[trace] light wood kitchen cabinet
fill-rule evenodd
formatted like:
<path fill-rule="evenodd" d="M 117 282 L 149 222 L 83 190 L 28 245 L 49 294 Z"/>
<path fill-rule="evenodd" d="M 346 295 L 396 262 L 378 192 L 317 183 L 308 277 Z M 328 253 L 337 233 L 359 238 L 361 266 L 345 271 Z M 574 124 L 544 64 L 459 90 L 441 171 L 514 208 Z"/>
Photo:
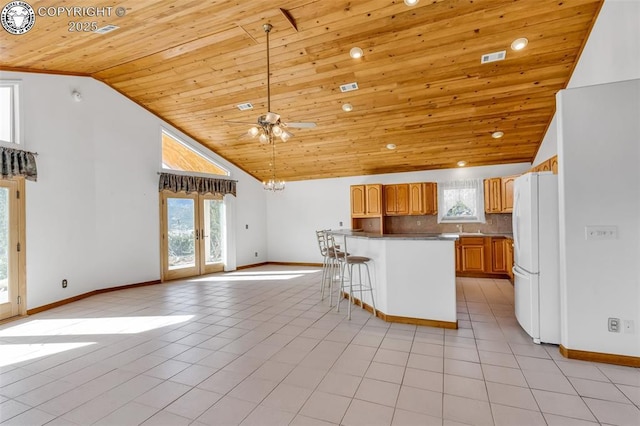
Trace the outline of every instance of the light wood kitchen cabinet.
<path fill-rule="evenodd" d="M 507 177 L 490 178 L 484 180 L 484 193 L 485 213 L 511 213 L 513 210 L 513 189 L 516 176 L 509 176 Z"/>
<path fill-rule="evenodd" d="M 486 262 L 485 241 L 485 237 L 460 237 L 461 255 L 461 272 L 480 273 L 486 273 Z"/>
<path fill-rule="evenodd" d="M 363 217 L 382 216 L 382 184 L 372 184 L 370 185 L 351 185 L 351 217 Z"/>
<path fill-rule="evenodd" d="M 433 215 L 437 214 L 437 183 L 408 183 L 409 193 L 409 215 Z"/>
<path fill-rule="evenodd" d="M 436 215 L 438 212 L 438 196 L 437 183 L 430 182 L 428 183 L 423 183 L 424 201 L 424 214 L 429 215 Z"/>
<path fill-rule="evenodd" d="M 391 185 L 384 185 L 383 191 L 384 195 L 384 203 L 385 209 L 384 211 L 386 215 L 408 215 L 410 211 L 409 205 L 410 203 L 409 188 L 409 184 L 395 184 Z"/>
<path fill-rule="evenodd" d="M 484 277 L 509 277 L 513 283 L 512 269 L 513 261 L 513 240 L 502 236 L 498 237 L 482 236 L 475 237 L 463 236 L 457 240 L 455 245 L 456 265 L 456 275 L 461 276 Z"/>
<path fill-rule="evenodd" d="M 550 166 L 551 170 L 554 174 L 558 174 L 558 159 L 557 155 L 555 156 L 550 158 Z"/>
<path fill-rule="evenodd" d="M 507 237 L 504 241 L 505 250 L 505 254 L 507 273 L 512 284 L 514 280 L 513 271 L 514 256 L 513 251 L 513 239 Z"/>
<path fill-rule="evenodd" d="M 505 238 L 495 238 L 490 238 L 491 252 L 491 273 L 507 273 L 507 268 L 505 246 Z"/>
<path fill-rule="evenodd" d="M 549 158 L 548 160 L 547 160 L 540 164 L 540 170 L 538 171 L 551 171 L 551 162 Z"/>
<path fill-rule="evenodd" d="M 484 191 L 485 213 L 502 213 L 502 182 L 501 178 L 490 178 L 484 180 Z"/>
<path fill-rule="evenodd" d="M 502 213 L 512 213 L 513 209 L 514 185 L 515 180 L 517 176 L 510 176 L 506 177 L 501 177 L 501 201 Z"/>

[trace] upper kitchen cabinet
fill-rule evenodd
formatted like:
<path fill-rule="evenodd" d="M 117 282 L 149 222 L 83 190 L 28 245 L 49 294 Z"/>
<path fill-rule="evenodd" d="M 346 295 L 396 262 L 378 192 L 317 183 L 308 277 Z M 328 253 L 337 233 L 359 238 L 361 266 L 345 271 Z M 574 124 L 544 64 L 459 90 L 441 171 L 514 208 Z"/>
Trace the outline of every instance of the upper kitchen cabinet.
<path fill-rule="evenodd" d="M 484 191 L 485 213 L 511 213 L 513 210 L 513 187 L 516 176 L 508 176 L 508 177 L 484 179 Z"/>
<path fill-rule="evenodd" d="M 558 174 L 558 159 L 557 155 L 552 157 L 551 157 L 549 161 L 550 161 L 550 166 L 551 170 L 554 174 Z"/>
<path fill-rule="evenodd" d="M 512 213 L 513 209 L 514 185 L 515 180 L 517 176 L 509 176 L 501 178 L 502 183 L 501 187 L 501 191 L 502 213 Z"/>
<path fill-rule="evenodd" d="M 501 178 L 491 178 L 484 180 L 484 193 L 485 213 L 502 213 L 502 182 Z"/>
<path fill-rule="evenodd" d="M 430 215 L 437 214 L 437 183 L 409 183 L 409 215 Z"/>
<path fill-rule="evenodd" d="M 365 217 L 382 216 L 382 194 L 383 192 L 381 184 L 372 184 L 368 185 L 351 185 L 351 217 Z"/>
<path fill-rule="evenodd" d="M 438 212 L 438 203 L 437 196 L 438 192 L 437 187 L 437 183 L 429 182 L 431 183 L 423 183 L 424 203 L 424 214 L 429 215 L 436 215 Z"/>
<path fill-rule="evenodd" d="M 409 184 L 395 184 L 391 185 L 384 185 L 383 189 L 384 199 L 384 209 L 385 215 L 408 215 L 410 212 L 410 188 Z M 411 193 L 411 199 L 413 199 L 413 193 Z"/>

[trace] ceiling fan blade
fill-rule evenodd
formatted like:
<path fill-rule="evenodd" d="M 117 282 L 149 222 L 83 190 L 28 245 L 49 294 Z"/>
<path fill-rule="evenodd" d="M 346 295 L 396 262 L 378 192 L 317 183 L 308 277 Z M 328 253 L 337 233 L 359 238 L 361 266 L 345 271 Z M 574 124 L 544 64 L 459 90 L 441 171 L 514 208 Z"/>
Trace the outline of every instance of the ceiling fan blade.
<path fill-rule="evenodd" d="M 312 128 L 316 127 L 316 123 L 312 122 L 289 122 L 285 124 L 287 127 L 298 128 Z"/>

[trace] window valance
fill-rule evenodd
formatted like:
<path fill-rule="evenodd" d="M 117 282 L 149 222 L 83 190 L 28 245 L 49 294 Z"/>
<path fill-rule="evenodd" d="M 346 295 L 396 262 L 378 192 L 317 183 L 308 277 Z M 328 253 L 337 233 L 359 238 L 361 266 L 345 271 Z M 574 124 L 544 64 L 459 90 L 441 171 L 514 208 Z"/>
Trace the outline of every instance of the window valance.
<path fill-rule="evenodd" d="M 10 178 L 16 176 L 21 176 L 28 180 L 37 181 L 37 170 L 35 158 L 35 154 L 31 152 L 10 148 L 0 147 L 0 176 L 3 178 Z"/>
<path fill-rule="evenodd" d="M 174 192 L 179 192 L 184 191 L 188 193 L 196 192 L 200 194 L 206 194 L 208 193 L 225 195 L 230 194 L 236 197 L 236 180 L 209 178 L 195 176 L 179 175 L 167 173 L 160 173 L 159 184 L 159 191 L 168 190 Z"/>

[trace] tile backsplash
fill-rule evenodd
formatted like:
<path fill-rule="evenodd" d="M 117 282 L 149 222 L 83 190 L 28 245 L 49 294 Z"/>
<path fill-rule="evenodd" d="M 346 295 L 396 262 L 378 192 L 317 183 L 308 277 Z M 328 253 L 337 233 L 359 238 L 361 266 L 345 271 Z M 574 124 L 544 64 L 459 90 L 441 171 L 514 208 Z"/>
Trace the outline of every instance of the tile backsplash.
<path fill-rule="evenodd" d="M 499 233 L 512 234 L 512 214 L 486 214 L 486 223 L 441 224 L 437 223 L 437 215 L 417 216 L 389 216 L 385 217 L 385 233 L 393 233 L 397 234 L 404 233 L 447 233 L 470 232 L 478 232 L 488 234 Z"/>

